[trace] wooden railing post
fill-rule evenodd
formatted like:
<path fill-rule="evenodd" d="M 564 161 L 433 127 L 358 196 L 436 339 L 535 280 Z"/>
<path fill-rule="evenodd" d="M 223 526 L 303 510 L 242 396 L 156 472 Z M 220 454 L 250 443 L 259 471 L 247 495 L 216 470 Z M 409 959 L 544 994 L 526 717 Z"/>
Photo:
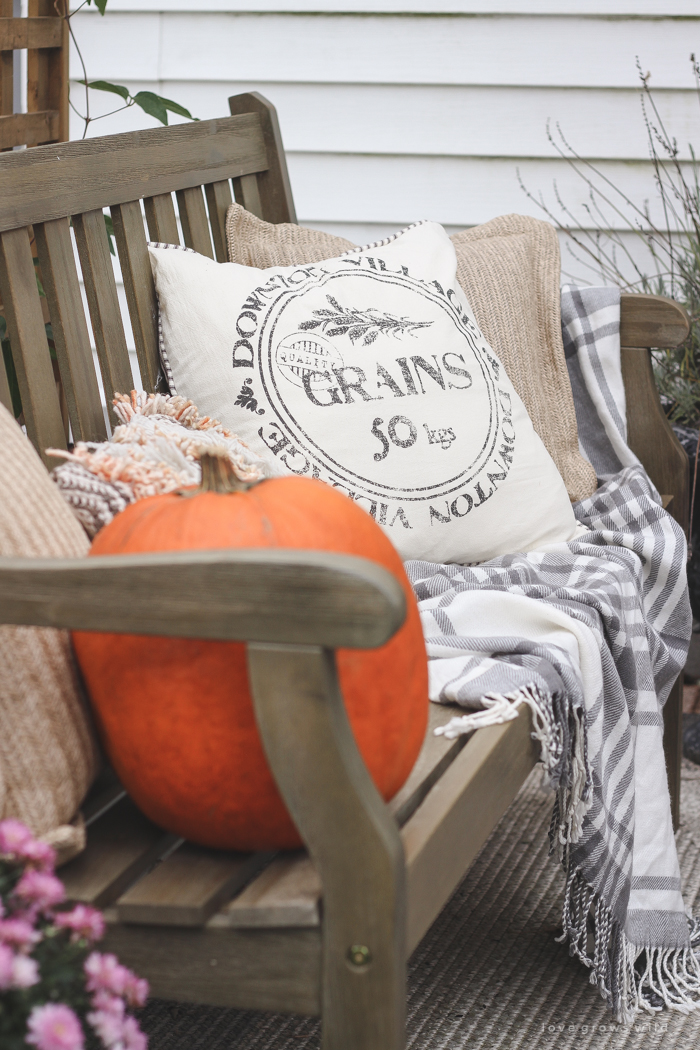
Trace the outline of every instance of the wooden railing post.
<path fill-rule="evenodd" d="M 67 140 L 69 136 L 68 82 L 69 74 L 68 25 L 64 17 L 68 0 L 29 0 L 27 17 L 13 17 L 13 0 L 0 0 L 0 150 L 7 150 L 20 145 L 32 146 Z M 27 49 L 27 113 L 14 113 L 14 71 L 13 52 Z"/>

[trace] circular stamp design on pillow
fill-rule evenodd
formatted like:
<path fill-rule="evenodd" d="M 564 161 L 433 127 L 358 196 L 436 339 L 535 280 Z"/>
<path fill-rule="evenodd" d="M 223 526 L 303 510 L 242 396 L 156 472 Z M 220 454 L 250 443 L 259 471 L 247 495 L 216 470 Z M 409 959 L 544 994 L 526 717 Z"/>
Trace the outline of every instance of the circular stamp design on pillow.
<path fill-rule="evenodd" d="M 313 390 L 327 389 L 335 384 L 333 368 L 342 368 L 344 364 L 342 356 L 337 348 L 332 342 L 321 335 L 304 331 L 299 331 L 287 336 L 278 343 L 275 352 L 275 363 L 281 375 L 297 387 L 303 388 L 306 380 Z"/>
<path fill-rule="evenodd" d="M 268 299 L 258 318 L 254 363 L 275 420 L 268 420 L 259 435 L 287 469 L 295 473 L 319 477 L 349 492 L 356 499 L 410 503 L 430 501 L 431 513 L 446 521 L 463 516 L 484 501 L 509 474 L 515 444 L 509 383 L 500 381 L 501 368 L 464 306 L 460 296 L 437 283 L 412 278 L 405 267 L 394 273 L 381 261 L 360 255 L 295 271 L 295 278 Z"/>

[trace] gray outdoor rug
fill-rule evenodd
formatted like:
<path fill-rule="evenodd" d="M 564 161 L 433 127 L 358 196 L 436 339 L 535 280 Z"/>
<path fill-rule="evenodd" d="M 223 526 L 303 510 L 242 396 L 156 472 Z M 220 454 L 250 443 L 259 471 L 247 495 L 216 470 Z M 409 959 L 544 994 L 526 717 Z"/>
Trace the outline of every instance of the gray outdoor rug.
<path fill-rule="evenodd" d="M 547 834 L 553 797 L 540 787 L 541 773 L 536 769 L 485 845 L 476 862 L 412 958 L 409 973 L 408 1012 L 408 1046 L 413 1050 L 502 1050 L 536 1048 L 622 1050 L 657 1047 L 693 1050 L 700 1044 L 700 1010 L 688 1016 L 667 1013 L 641 1016 L 630 1026 L 617 1025 L 579 962 L 569 958 L 567 948 L 556 943 L 564 886 L 563 875 L 553 857 L 549 859 Z M 145 1008 L 141 1024 L 150 1037 L 150 1050 L 316 1050 L 320 1045 L 318 1020 L 170 1003 L 154 1000 Z M 696 913 L 700 912 L 700 767 L 683 760 L 682 826 L 677 837 L 685 903 Z"/>

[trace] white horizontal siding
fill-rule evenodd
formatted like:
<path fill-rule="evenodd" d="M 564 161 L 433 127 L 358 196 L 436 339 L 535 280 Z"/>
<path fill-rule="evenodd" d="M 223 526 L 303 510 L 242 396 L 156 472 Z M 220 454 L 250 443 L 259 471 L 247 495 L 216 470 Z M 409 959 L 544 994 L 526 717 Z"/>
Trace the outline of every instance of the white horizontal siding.
<path fill-rule="evenodd" d="M 630 16 L 635 17 L 694 17 L 698 13 L 696 0 L 158 0 L 110 0 L 108 10 L 144 12 L 227 12 L 298 13 L 387 13 L 401 16 L 415 14 L 472 14 L 495 15 L 516 13 L 531 16 L 542 14 L 569 15 L 596 17 Z M 87 8 L 88 12 L 97 15 L 97 8 Z"/>
<path fill-rule="evenodd" d="M 651 74 L 660 113 L 687 157 L 686 143 L 699 140 L 700 114 L 688 58 L 690 51 L 700 52 L 700 0 L 322 0 L 111 0 L 104 19 L 87 7 L 73 20 L 91 79 L 106 79 L 175 99 L 203 119 L 226 114 L 228 95 L 258 89 L 277 105 L 300 220 L 363 243 L 423 216 L 439 220 L 452 231 L 509 211 L 542 214 L 517 185 L 516 167 L 529 188 L 555 206 L 553 182 L 583 228 L 591 224 L 585 210 L 586 187 L 556 153 L 546 135 L 546 124 L 560 124 L 574 148 L 639 204 L 655 195 L 640 107 L 636 55 Z M 91 135 L 155 125 L 153 120 L 136 108 L 90 126 Z M 91 107 L 96 115 L 120 104 L 117 97 L 92 92 Z M 643 245 L 632 235 L 624 237 L 636 259 L 644 256 Z M 74 101 L 82 109 L 81 88 L 74 86 Z M 73 137 L 83 133 L 79 121 L 73 119 Z M 563 253 L 569 273 L 578 266 Z"/>
<path fill-rule="evenodd" d="M 295 82 L 393 84 L 450 84 L 632 88 L 639 86 L 635 60 L 638 54 L 645 69 L 653 69 L 653 83 L 660 87 L 681 89 L 689 87 L 689 33 L 698 21 L 672 18 L 603 19 L 545 16 L 450 16 L 298 15 L 218 13 L 121 13 L 116 11 L 101 18 L 81 13 L 74 21 L 88 55 L 99 54 L 99 77 L 110 79 L 227 81 L 231 79 Z"/>
<path fill-rule="evenodd" d="M 156 90 L 166 97 L 185 102 L 201 120 L 228 114 L 228 96 L 255 89 L 275 102 L 286 148 L 290 152 L 520 158 L 552 159 L 557 156 L 545 132 L 549 121 L 555 138 L 558 123 L 583 157 L 647 162 L 647 137 L 642 118 L 639 92 L 631 89 L 529 88 L 499 87 L 278 83 L 259 80 L 206 82 L 181 80 L 128 80 L 131 90 Z M 693 90 L 660 92 L 657 104 L 663 120 L 674 127 L 683 156 L 689 158 L 687 144 L 697 138 L 700 121 L 699 99 Z M 134 108 L 93 125 L 95 135 L 131 130 L 144 126 L 144 114 Z M 90 93 L 93 113 L 108 112 L 118 101 L 114 95 Z M 76 85 L 73 97 L 82 110 L 83 91 Z M 428 113 L 431 119 L 415 117 L 420 113 Z M 75 135 L 80 123 L 74 119 Z"/>

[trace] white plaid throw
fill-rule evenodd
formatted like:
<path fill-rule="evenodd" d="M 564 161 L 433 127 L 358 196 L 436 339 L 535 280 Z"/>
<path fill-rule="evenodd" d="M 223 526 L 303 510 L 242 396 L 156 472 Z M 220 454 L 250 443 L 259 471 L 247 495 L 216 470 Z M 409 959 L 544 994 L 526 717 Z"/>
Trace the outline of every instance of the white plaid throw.
<path fill-rule="evenodd" d="M 412 561 L 406 567 L 418 597 L 430 662 L 430 696 L 436 702 L 457 702 L 471 712 L 453 719 L 444 730 L 450 735 L 514 717 L 523 702 L 531 708 L 545 767 L 556 793 L 551 836 L 567 875 L 562 934 L 618 1017 L 627 1020 L 639 1009 L 655 1012 L 665 1006 L 686 1012 L 700 1004 L 700 924 L 685 915 L 672 825 L 662 743 L 662 707 L 686 656 L 692 623 L 685 577 L 686 545 L 682 530 L 661 507 L 659 495 L 625 444 L 624 394 L 619 365 L 619 299 L 611 289 L 567 289 L 562 298 L 563 327 L 583 450 L 603 477 L 599 491 L 574 507 L 577 518 L 588 530 L 571 542 L 470 567 Z"/>

